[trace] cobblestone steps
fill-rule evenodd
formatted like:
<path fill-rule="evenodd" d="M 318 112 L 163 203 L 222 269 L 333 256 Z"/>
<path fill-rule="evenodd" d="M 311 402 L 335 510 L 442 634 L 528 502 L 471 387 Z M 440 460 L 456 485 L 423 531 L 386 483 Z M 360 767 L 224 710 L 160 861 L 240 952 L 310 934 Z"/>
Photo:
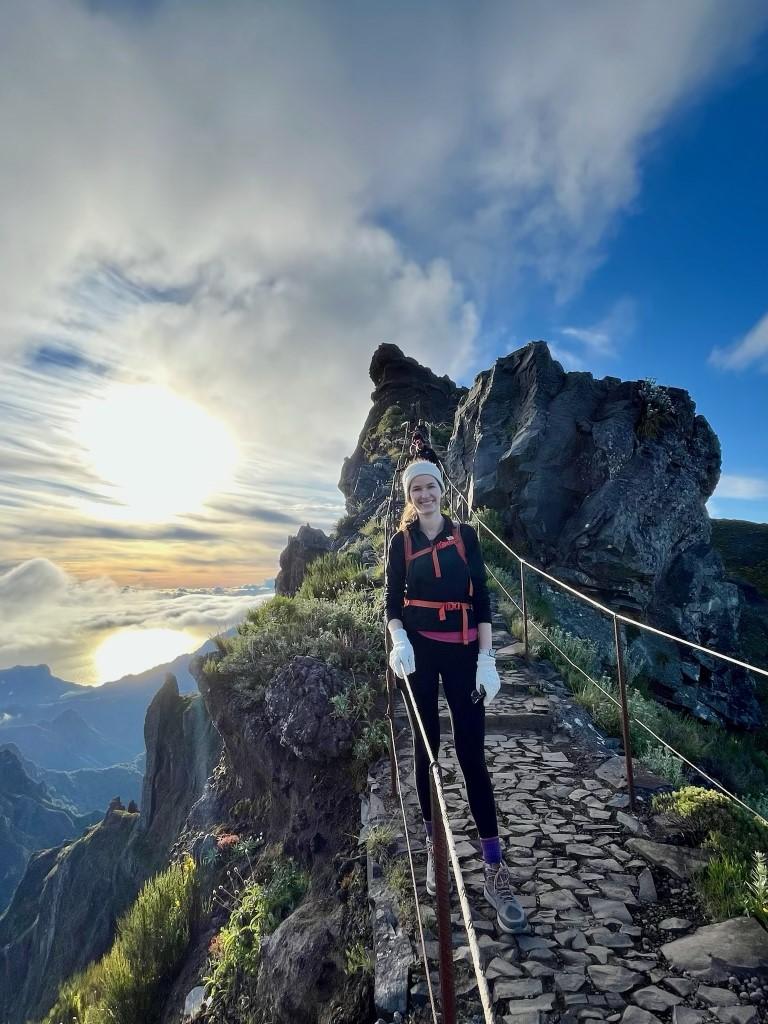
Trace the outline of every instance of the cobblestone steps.
<path fill-rule="evenodd" d="M 731 987 L 712 986 L 672 969 L 660 951 L 661 942 L 690 934 L 704 920 L 685 882 L 674 882 L 675 900 L 688 899 L 686 916 L 655 908 L 666 877 L 633 851 L 631 839 L 647 832 L 641 820 L 628 813 L 626 785 L 613 757 L 588 755 L 575 740 L 506 727 L 510 717 L 528 711 L 542 696 L 529 694 L 537 676 L 536 669 L 513 657 L 505 668 L 505 686 L 489 709 L 486 748 L 495 791 L 504 854 L 531 925 L 530 934 L 512 938 L 498 930 L 493 910 L 484 902 L 481 852 L 449 732 L 443 738 L 440 760 L 445 769 L 445 795 L 497 1020 L 507 1024 L 568 1024 L 603 1020 L 625 1024 L 755 1024 L 767 1018 L 756 987 L 745 1000 Z M 431 977 L 439 991 L 434 900 L 426 894 L 422 820 L 412 778 L 412 747 L 407 724 L 398 735 L 398 758 L 419 886 Z M 482 1013 L 455 887 L 452 897 L 453 940 L 459 1020 L 481 1024 Z M 418 944 L 412 936 L 415 959 L 408 984 L 412 1021 L 431 1020 Z M 510 678 L 521 687 L 527 679 L 529 695 L 514 694 Z"/>

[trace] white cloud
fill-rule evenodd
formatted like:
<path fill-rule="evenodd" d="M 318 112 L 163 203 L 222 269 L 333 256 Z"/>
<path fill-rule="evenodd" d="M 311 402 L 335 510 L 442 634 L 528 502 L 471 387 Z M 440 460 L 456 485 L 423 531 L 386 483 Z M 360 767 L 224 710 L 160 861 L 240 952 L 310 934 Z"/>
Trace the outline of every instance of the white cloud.
<path fill-rule="evenodd" d="M 718 499 L 757 500 L 768 499 L 768 478 L 723 474 L 712 497 Z"/>
<path fill-rule="evenodd" d="M 714 348 L 710 355 L 710 363 L 727 369 L 740 370 L 756 363 L 760 365 L 761 369 L 768 371 L 768 312 L 737 342 L 728 348 Z"/>
<path fill-rule="evenodd" d="M 635 303 L 631 299 L 624 297 L 616 302 L 602 319 L 596 323 L 584 327 L 566 326 L 559 329 L 559 333 L 571 342 L 581 346 L 581 351 L 592 358 L 611 358 L 616 356 L 620 346 L 634 331 L 636 322 Z M 571 357 L 578 360 L 578 356 Z"/>
<path fill-rule="evenodd" d="M 189 631 L 200 637 L 200 642 L 242 620 L 247 610 L 260 602 L 271 591 L 266 586 L 248 586 L 228 589 L 200 590 L 182 588 L 173 590 L 143 589 L 119 586 L 107 577 L 77 580 L 49 560 L 37 558 L 21 564 L 0 576 L 0 669 L 19 664 L 48 663 L 56 674 L 76 682 L 92 682 L 95 675 L 91 657 L 94 647 L 111 632 L 122 627 L 162 628 Z"/>
<path fill-rule="evenodd" d="M 477 366 L 483 305 L 494 291 L 512 294 L 525 272 L 551 283 L 561 298 L 571 295 L 600 257 L 607 230 L 638 193 L 644 152 L 672 116 L 746 56 L 767 14 L 760 3 L 743 2 L 737 13 L 714 0 L 532 5 L 439 3 L 375 5 L 168 0 L 137 18 L 66 0 L 0 6 L 0 132 L 6 141 L 0 161 L 3 208 L 0 235 L 0 352 L 13 370 L 12 410 L 0 424 L 0 449 L 5 432 L 6 536 L 22 524 L 32 538 L 41 513 L 71 517 L 71 486 L 98 491 L 69 435 L 77 402 L 102 388 L 102 371 L 122 380 L 153 380 L 197 401 L 231 428 L 246 451 L 240 479 L 241 496 L 252 503 L 267 489 L 277 510 L 293 507 L 300 519 L 333 518 L 340 450 L 351 451 L 369 405 L 368 363 L 379 342 L 394 342 L 438 372 L 458 377 Z M 87 361 L 66 373 L 30 370 L 25 358 L 43 344 L 69 348 Z M 238 536 L 239 547 L 274 563 L 285 540 L 273 532 Z M 569 326 L 582 346 L 608 346 L 596 328 Z M 206 552 L 210 564 L 227 565 L 229 549 Z M 13 560 L 26 560 L 17 537 Z"/>

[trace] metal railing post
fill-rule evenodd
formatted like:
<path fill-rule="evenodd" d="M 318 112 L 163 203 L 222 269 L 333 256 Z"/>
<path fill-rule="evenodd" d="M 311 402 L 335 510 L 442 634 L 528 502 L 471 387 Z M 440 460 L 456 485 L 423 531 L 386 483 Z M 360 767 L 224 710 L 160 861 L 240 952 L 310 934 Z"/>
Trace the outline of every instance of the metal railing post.
<path fill-rule="evenodd" d="M 520 559 L 520 575 L 521 597 L 521 603 L 523 623 L 524 645 L 524 657 L 529 658 L 529 646 L 528 623 L 524 571 L 524 563 Z"/>
<path fill-rule="evenodd" d="M 622 734 L 625 753 L 627 780 L 630 808 L 635 811 L 635 796 L 632 753 L 629 716 L 624 665 L 622 634 L 622 628 L 615 614 L 613 618 L 617 665 L 617 674 L 621 707 L 622 725 Z"/>
<path fill-rule="evenodd" d="M 430 787 L 434 861 L 435 865 L 436 894 L 439 953 L 439 973 L 441 993 L 441 1024 L 455 1024 L 456 1019 L 454 970 L 450 904 L 449 897 L 449 874 L 447 845 L 440 804 L 437 796 L 434 772 L 439 769 L 435 763 L 430 769 Z"/>

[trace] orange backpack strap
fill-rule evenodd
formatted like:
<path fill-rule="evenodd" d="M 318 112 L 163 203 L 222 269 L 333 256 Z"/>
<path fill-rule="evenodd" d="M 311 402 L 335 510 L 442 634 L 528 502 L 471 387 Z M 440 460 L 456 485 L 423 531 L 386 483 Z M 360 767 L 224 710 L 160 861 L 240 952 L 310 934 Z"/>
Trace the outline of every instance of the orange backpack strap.
<path fill-rule="evenodd" d="M 458 552 L 464 563 L 468 566 L 468 561 L 465 546 L 461 532 L 460 524 L 457 523 L 453 525 L 453 536 L 455 545 Z M 469 589 L 469 597 L 473 596 L 473 583 L 470 572 Z"/>

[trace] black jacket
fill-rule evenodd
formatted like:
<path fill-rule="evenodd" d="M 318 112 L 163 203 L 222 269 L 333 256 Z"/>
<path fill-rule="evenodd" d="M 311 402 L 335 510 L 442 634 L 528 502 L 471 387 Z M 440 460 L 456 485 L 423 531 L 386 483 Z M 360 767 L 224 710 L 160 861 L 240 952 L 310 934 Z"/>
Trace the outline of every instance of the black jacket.
<path fill-rule="evenodd" d="M 451 547 L 442 548 L 438 553 L 442 577 L 436 579 L 431 555 L 424 555 L 412 560 L 406 581 L 404 538 L 402 530 L 395 533 L 390 542 L 385 594 L 387 622 L 394 618 L 401 619 L 406 629 L 440 632 L 460 631 L 462 620 L 461 611 L 448 611 L 444 622 L 440 621 L 436 609 L 403 607 L 403 597 L 433 601 L 470 601 L 473 607 L 468 613 L 468 626 L 473 627 L 480 622 L 491 622 L 491 610 L 484 563 L 476 531 L 467 524 L 461 524 L 460 529 L 466 552 L 468 566 L 464 563 L 458 551 Z M 434 541 L 430 541 L 420 529 L 417 521 L 408 528 L 411 534 L 413 553 L 428 547 L 452 535 L 452 521 L 443 515 L 443 528 Z M 474 589 L 473 597 L 469 598 L 469 585 L 470 573 Z"/>

